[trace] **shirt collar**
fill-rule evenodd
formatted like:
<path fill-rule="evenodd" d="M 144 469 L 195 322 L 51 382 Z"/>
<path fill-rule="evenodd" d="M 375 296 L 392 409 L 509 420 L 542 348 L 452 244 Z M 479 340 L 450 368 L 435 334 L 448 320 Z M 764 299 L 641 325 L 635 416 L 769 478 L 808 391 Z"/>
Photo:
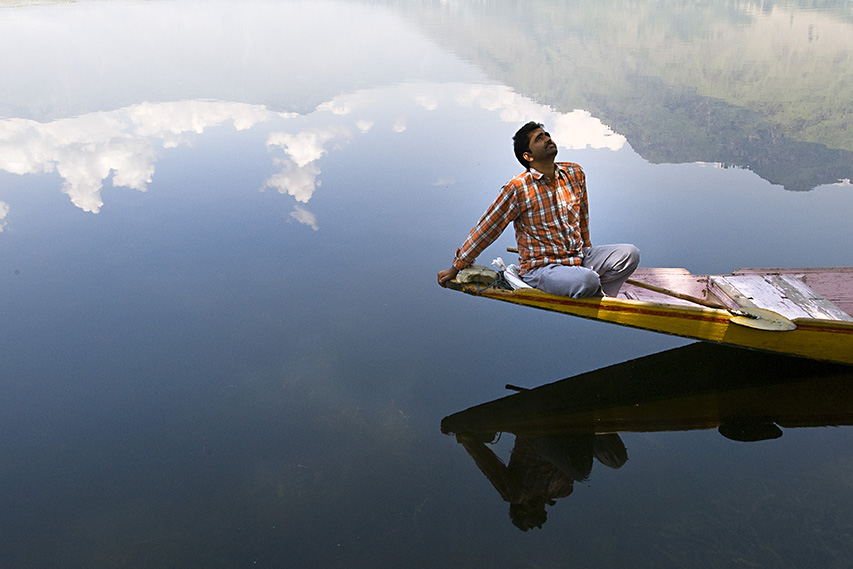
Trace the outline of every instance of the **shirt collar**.
<path fill-rule="evenodd" d="M 544 174 L 535 169 L 531 167 L 529 170 L 530 174 L 536 179 L 538 180 L 544 177 Z M 555 163 L 556 167 L 555 172 L 555 177 L 560 178 L 563 172 L 563 168 L 561 167 L 560 163 Z"/>

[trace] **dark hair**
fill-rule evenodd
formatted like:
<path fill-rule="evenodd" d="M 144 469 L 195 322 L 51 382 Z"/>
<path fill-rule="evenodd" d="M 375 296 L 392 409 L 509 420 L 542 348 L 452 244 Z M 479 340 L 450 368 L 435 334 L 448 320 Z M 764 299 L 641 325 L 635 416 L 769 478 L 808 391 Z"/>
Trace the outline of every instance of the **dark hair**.
<path fill-rule="evenodd" d="M 543 128 L 543 125 L 539 123 L 531 121 L 520 128 L 513 137 L 515 155 L 520 163 L 527 169 L 529 169 L 531 163 L 524 159 L 524 153 L 529 151 L 529 137 L 532 132 L 539 128 Z"/>
<path fill-rule="evenodd" d="M 544 501 L 540 500 L 536 500 L 526 503 L 510 503 L 510 517 L 512 522 L 516 527 L 525 532 L 532 528 L 541 528 L 543 524 L 547 521 L 547 514 Z"/>

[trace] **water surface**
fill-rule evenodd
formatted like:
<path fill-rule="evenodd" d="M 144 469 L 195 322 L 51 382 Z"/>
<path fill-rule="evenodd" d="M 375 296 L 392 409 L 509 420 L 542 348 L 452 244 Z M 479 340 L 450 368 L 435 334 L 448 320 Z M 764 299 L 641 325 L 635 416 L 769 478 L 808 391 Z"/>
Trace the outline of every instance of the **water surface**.
<path fill-rule="evenodd" d="M 504 394 L 504 383 L 533 386 L 685 344 L 682 340 L 473 299 L 436 286 L 435 278 L 502 184 L 520 170 L 511 153 L 511 134 L 526 120 L 544 121 L 560 146 L 560 158 L 582 164 L 588 177 L 594 243 L 631 241 L 642 249 L 644 266 L 682 266 L 696 273 L 725 273 L 744 266 L 849 266 L 852 147 L 850 136 L 850 3 L 805 9 L 794 3 L 713 3 L 690 9 L 659 3 L 524 4 L 307 2 L 170 2 L 11 3 L 0 10 L 0 65 L 7 80 L 0 87 L 0 269 L 3 361 L 0 383 L 0 567 L 464 566 L 842 567 L 849 556 L 853 468 L 849 429 L 792 429 L 774 441 L 736 443 L 710 431 L 624 435 L 630 459 L 620 470 L 598 468 L 551 512 L 544 528 L 523 534 L 510 524 L 505 504 L 455 441 L 438 430 L 443 416 Z M 487 264 L 514 241 L 507 233 L 480 260 Z"/>

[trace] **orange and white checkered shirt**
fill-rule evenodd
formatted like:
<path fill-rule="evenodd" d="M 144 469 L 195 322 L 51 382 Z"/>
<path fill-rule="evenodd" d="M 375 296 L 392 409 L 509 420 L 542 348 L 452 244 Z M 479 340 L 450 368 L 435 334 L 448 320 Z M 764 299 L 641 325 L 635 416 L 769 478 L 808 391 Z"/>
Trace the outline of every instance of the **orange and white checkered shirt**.
<path fill-rule="evenodd" d="M 512 221 L 514 226 L 522 273 L 548 264 L 580 265 L 582 261 L 582 249 L 591 246 L 588 225 L 588 205 L 585 178 L 582 168 L 577 164 L 565 162 L 556 163 L 556 182 L 551 186 L 542 174 L 532 169 L 515 177 L 504 186 L 496 200 L 486 211 L 456 254 L 453 264 L 459 270 L 472 264 L 479 254 L 495 241 Z"/>

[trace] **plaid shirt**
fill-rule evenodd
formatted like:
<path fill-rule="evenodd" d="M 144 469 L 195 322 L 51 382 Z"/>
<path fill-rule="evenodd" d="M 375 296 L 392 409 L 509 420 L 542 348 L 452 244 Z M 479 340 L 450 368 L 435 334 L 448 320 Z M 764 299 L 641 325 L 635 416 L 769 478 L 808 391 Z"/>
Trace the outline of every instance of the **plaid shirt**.
<path fill-rule="evenodd" d="M 573 490 L 573 478 L 536 452 L 525 437 L 517 437 L 507 466 L 482 442 L 460 441 L 475 461 L 480 469 L 505 501 L 512 503 L 524 503 L 539 499 L 546 501 L 569 496 Z"/>
<path fill-rule="evenodd" d="M 513 493 L 501 497 L 511 503 L 522 503 L 537 499 L 549 500 L 566 497 L 572 493 L 574 480 L 551 462 L 543 458 L 529 446 L 524 438 L 517 437 L 507 468 L 518 484 Z"/>
<path fill-rule="evenodd" d="M 550 186 L 542 174 L 532 169 L 517 176 L 506 184 L 495 201 L 486 211 L 456 254 L 453 264 L 459 270 L 472 264 L 479 254 L 495 241 L 512 221 L 514 226 L 522 273 L 548 264 L 580 265 L 582 261 L 582 249 L 591 246 L 588 225 L 588 204 L 584 172 L 578 164 L 564 162 L 556 164 L 556 186 Z"/>

